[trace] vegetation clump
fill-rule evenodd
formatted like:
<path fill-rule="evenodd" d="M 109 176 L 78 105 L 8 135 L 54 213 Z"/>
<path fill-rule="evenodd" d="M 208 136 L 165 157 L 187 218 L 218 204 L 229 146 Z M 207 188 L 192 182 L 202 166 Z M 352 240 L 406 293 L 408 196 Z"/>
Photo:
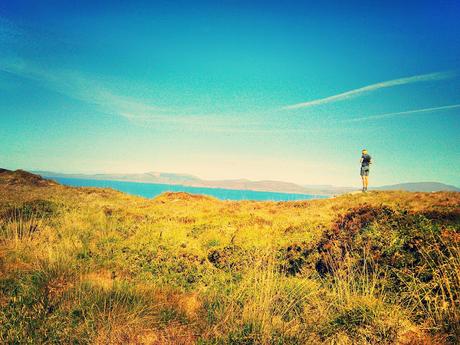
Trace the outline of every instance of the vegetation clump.
<path fill-rule="evenodd" d="M 365 265 L 367 271 L 377 271 L 384 267 L 386 273 L 379 283 L 384 289 L 388 298 L 411 306 L 414 318 L 419 321 L 429 319 L 448 334 L 449 339 L 459 339 L 460 333 L 459 323 L 460 317 L 460 253 L 459 228 L 452 225 L 458 220 L 450 214 L 444 223 L 445 217 L 440 217 L 438 212 L 434 218 L 427 218 L 433 213 L 400 211 L 385 207 L 372 208 L 366 205 L 351 210 L 339 218 L 331 230 L 325 233 L 318 245 L 318 249 L 322 254 L 316 265 L 320 273 L 329 273 L 333 275 L 345 265 Z"/>
<path fill-rule="evenodd" d="M 248 264 L 252 259 L 250 251 L 244 249 L 239 246 L 230 244 L 222 248 L 217 248 L 210 250 L 207 257 L 210 263 L 215 267 L 219 269 L 230 270 L 240 270 Z"/>

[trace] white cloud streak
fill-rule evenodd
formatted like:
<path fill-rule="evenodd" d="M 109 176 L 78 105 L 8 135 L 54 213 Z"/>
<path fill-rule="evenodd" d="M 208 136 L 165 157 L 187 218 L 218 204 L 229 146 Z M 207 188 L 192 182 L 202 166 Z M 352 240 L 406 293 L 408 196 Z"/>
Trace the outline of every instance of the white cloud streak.
<path fill-rule="evenodd" d="M 442 80 L 452 78 L 457 74 L 453 72 L 438 72 L 434 73 L 426 74 L 390 80 L 369 85 L 335 95 L 310 101 L 286 106 L 281 109 L 286 110 L 291 110 L 311 107 L 336 102 L 351 99 L 380 89 L 409 84 L 430 81 Z"/>
<path fill-rule="evenodd" d="M 427 113 L 436 111 L 440 111 L 460 108 L 460 104 L 453 104 L 455 105 L 450 105 L 437 107 L 425 108 L 399 112 L 394 112 L 382 114 L 373 115 L 362 117 L 345 120 L 342 122 L 358 122 L 376 120 L 394 117 L 414 114 L 423 113 Z"/>
<path fill-rule="evenodd" d="M 240 116 L 224 116 L 217 114 L 195 114 L 179 109 L 158 107 L 146 101 L 120 95 L 115 93 L 97 78 L 87 76 L 79 72 L 55 69 L 45 69 L 28 61 L 20 59 L 0 60 L 0 70 L 17 76 L 35 81 L 46 88 L 96 107 L 98 111 L 119 116 L 139 125 L 156 129 L 159 124 L 182 125 L 189 129 L 208 132 L 259 134 L 292 133 L 300 133 L 317 132 L 322 130 L 307 128 L 268 128 L 260 127 L 260 121 L 242 121 Z M 368 86 L 359 89 L 322 99 L 305 103 L 307 107 L 312 105 L 323 104 L 358 96 L 362 93 L 371 91 L 381 88 L 422 81 L 446 79 L 453 76 L 453 73 L 435 73 L 389 81 Z M 460 108 L 460 104 L 373 115 L 346 120 L 342 122 L 355 122 L 375 120 L 384 118 L 451 109 Z M 289 109 L 301 106 L 295 105 Z"/>
<path fill-rule="evenodd" d="M 23 59 L 4 59 L 0 61 L 0 71 L 6 72 L 20 77 L 35 81 L 45 88 L 96 107 L 98 111 L 122 117 L 138 124 L 157 123 L 164 123 L 190 125 L 197 125 L 217 123 L 222 124 L 222 119 L 212 115 L 191 114 L 185 112 L 181 109 L 173 108 L 165 108 L 156 106 L 148 101 L 141 100 L 114 93 L 113 91 L 97 78 L 87 76 L 81 73 L 75 71 L 54 69 L 46 69 Z"/>
<path fill-rule="evenodd" d="M 161 110 L 157 107 L 140 102 L 128 97 L 117 95 L 110 91 L 100 83 L 97 79 L 85 77 L 80 73 L 74 71 L 53 69 L 54 70 L 45 69 L 24 60 L 15 59 L 11 60 L 0 60 L 0 71 L 6 72 L 20 77 L 36 81 L 42 86 L 53 91 L 81 101 L 90 104 L 98 106 L 109 112 L 117 112 L 120 116 L 125 111 L 138 111 L 144 113 L 150 113 Z"/>

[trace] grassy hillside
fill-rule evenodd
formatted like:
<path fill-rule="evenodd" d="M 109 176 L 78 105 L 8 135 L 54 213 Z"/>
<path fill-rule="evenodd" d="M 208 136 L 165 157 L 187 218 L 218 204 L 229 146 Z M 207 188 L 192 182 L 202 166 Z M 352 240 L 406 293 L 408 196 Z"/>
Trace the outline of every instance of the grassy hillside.
<path fill-rule="evenodd" d="M 341 196 L 333 199 L 296 202 L 226 202 L 208 197 L 169 192 L 152 200 L 131 196 L 109 189 L 64 187 L 24 172 L 12 172 L 1 170 L 0 176 L 0 342 L 22 344 L 365 344 L 453 344 L 460 341 L 460 193 L 374 192 Z"/>

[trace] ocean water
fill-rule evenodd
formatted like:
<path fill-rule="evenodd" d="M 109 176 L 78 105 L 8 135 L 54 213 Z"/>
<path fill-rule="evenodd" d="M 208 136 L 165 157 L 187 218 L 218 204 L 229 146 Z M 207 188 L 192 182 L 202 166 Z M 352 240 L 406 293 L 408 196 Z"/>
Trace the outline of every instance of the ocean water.
<path fill-rule="evenodd" d="M 269 201 L 282 201 L 305 200 L 325 198 L 327 196 L 306 194 L 283 193 L 241 190 L 235 190 L 216 188 L 211 188 L 191 187 L 179 185 L 145 183 L 105 180 L 84 179 L 74 178 L 49 177 L 64 185 L 73 186 L 85 186 L 110 188 L 130 194 L 149 198 L 153 198 L 164 192 L 185 192 L 193 194 L 198 194 L 211 196 L 223 200 L 246 200 Z"/>

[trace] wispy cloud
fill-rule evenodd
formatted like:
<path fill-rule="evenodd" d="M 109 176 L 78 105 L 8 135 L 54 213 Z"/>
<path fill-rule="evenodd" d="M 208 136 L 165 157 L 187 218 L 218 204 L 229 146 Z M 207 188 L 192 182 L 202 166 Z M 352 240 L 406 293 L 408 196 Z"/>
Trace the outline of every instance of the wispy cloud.
<path fill-rule="evenodd" d="M 95 75 L 90 75 L 77 70 L 62 69 L 40 64 L 31 59 L 27 59 L 14 55 L 0 57 L 0 88 L 6 87 L 11 90 L 11 81 L 2 80 L 1 72 L 32 80 L 42 87 L 52 91 L 82 102 L 93 107 L 99 112 L 124 118 L 140 126 L 151 128 L 160 128 L 160 125 L 165 125 L 161 128 L 171 128 L 166 125 L 182 125 L 182 128 L 195 129 L 202 131 L 225 131 L 226 129 L 245 132 L 248 127 L 259 125 L 259 121 L 246 119 L 242 122 L 241 117 L 248 114 L 225 114 L 208 112 L 186 107 L 178 107 L 173 104 L 166 107 L 156 105 L 156 100 L 146 98 L 140 99 L 136 97 L 128 96 L 122 92 L 117 87 L 119 83 L 108 82 Z M 30 33 L 15 25 L 0 15 L 0 49 L 3 43 L 19 41 L 30 41 L 27 37 Z M 34 36 L 32 41 L 40 40 L 43 33 Z"/>
<path fill-rule="evenodd" d="M 375 120 L 394 117 L 414 114 L 421 113 L 427 113 L 437 111 L 448 110 L 453 109 L 460 108 L 460 104 L 451 105 L 435 107 L 419 109 L 412 110 L 399 112 L 394 112 L 382 114 L 373 115 L 362 117 L 345 120 L 342 122 L 357 122 Z"/>
<path fill-rule="evenodd" d="M 128 97 L 116 94 L 107 87 L 102 84 L 97 78 L 92 78 L 76 71 L 44 68 L 23 59 L 12 59 L 10 60 L 0 60 L 0 71 L 6 72 L 20 77 L 29 79 L 40 83 L 43 87 L 83 102 L 101 107 L 105 111 L 123 116 L 126 114 L 131 114 L 125 117 L 134 117 L 134 113 L 144 116 L 148 114 L 153 116 L 164 110 L 153 105 Z"/>
<path fill-rule="evenodd" d="M 388 88 L 401 85 L 416 83 L 428 81 L 434 81 L 452 78 L 457 74 L 454 72 L 437 72 L 435 73 L 425 74 L 397 79 L 376 83 L 335 95 L 323 98 L 296 104 L 286 106 L 281 109 L 290 110 L 311 107 L 349 99 L 357 97 L 370 92 L 385 88 Z"/>
<path fill-rule="evenodd" d="M 0 72 L 6 72 L 24 78 L 36 81 L 41 86 L 93 106 L 100 112 L 122 117 L 138 125 L 150 128 L 158 128 L 161 124 L 174 126 L 179 125 L 191 130 L 211 132 L 252 134 L 303 133 L 315 133 L 325 131 L 325 129 L 311 128 L 276 128 L 266 127 L 260 120 L 243 118 L 241 114 L 234 114 L 196 113 L 172 106 L 167 108 L 157 106 L 149 100 L 133 98 L 113 91 L 112 85 L 94 76 L 89 76 L 78 71 L 44 68 L 28 60 L 14 58 L 12 59 L 0 59 Z M 436 73 L 394 80 L 376 84 L 319 100 L 308 102 L 306 106 L 328 103 L 334 101 L 354 97 L 362 93 L 386 87 L 429 80 L 437 80 L 444 79 L 454 76 L 450 71 L 443 73 Z M 373 115 L 346 120 L 342 122 L 359 122 L 412 114 L 460 108 L 460 104 Z M 253 115 L 260 118 L 267 112 Z M 337 127 L 326 131 L 337 131 Z M 295 105 L 288 108 L 290 109 L 301 106 Z"/>
<path fill-rule="evenodd" d="M 263 113 L 251 112 L 227 114 L 200 111 L 198 112 L 182 107 L 171 106 L 165 107 L 157 106 L 154 102 L 148 99 L 138 99 L 112 91 L 116 88 L 110 83 L 105 82 L 100 78 L 82 73 L 78 71 L 53 68 L 45 68 L 29 60 L 17 58 L 10 59 L 0 59 L 0 72 L 5 72 L 37 82 L 40 86 L 95 107 L 96 110 L 106 114 L 110 114 L 124 118 L 137 125 L 146 128 L 170 130 L 180 126 L 184 129 L 202 132 L 233 133 L 244 133 L 248 134 L 263 133 L 272 133 L 273 130 L 261 128 L 266 123 L 259 121 L 259 117 L 266 115 L 267 111 Z"/>
<path fill-rule="evenodd" d="M 89 76 L 77 71 L 57 69 L 52 69 L 44 68 L 27 60 L 15 58 L 16 59 L 0 59 L 0 71 L 6 72 L 17 76 L 35 81 L 45 88 L 96 107 L 101 112 L 120 116 L 134 122 L 141 124 L 152 123 L 165 123 L 191 125 L 207 124 L 220 122 L 218 117 L 210 115 L 192 114 L 181 109 L 173 107 L 166 108 L 157 106 L 148 100 L 142 100 L 119 94 L 113 91 L 112 88 L 98 78 L 93 76 Z"/>

